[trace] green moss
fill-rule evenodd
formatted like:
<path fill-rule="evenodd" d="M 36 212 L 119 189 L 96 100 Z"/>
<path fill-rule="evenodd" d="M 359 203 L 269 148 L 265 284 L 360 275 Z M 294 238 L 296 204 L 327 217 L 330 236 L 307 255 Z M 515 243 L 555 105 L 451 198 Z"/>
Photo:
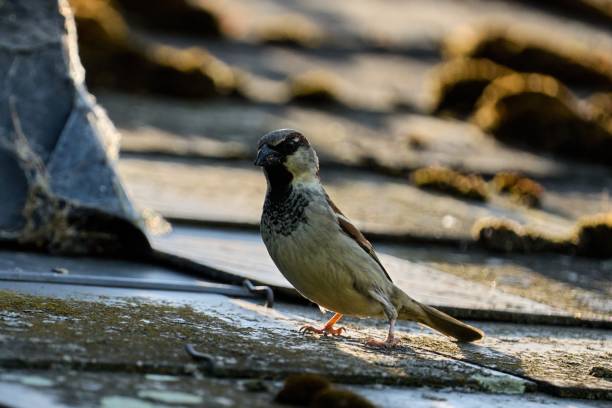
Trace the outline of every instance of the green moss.
<path fill-rule="evenodd" d="M 205 350 L 207 340 L 219 341 L 219 333 L 211 333 L 208 339 L 203 336 L 203 330 L 211 326 L 239 335 L 244 334 L 245 329 L 233 328 L 223 321 L 200 313 L 187 306 L 176 307 L 171 305 L 142 303 L 138 301 L 117 303 L 92 302 L 21 295 L 3 290 L 0 294 L 0 310 L 16 313 L 22 321 L 27 323 L 27 329 L 20 332 L 24 339 L 44 339 L 43 343 L 58 345 L 71 351 L 67 358 L 71 361 L 81 361 L 90 363 L 99 359 L 105 360 L 107 366 L 128 371 L 139 371 L 138 361 L 147 360 L 147 356 L 160 356 L 155 361 L 160 368 L 167 365 L 170 357 L 181 363 L 192 362 L 183 349 L 184 343 L 193 342 Z M 40 354 L 36 359 L 44 359 L 44 354 Z M 45 348 L 41 345 L 40 353 L 44 353 Z M 170 369 L 169 373 L 174 373 L 175 369 Z"/>
<path fill-rule="evenodd" d="M 512 73 L 511 70 L 485 59 L 457 58 L 441 64 L 434 69 L 431 81 L 431 105 L 430 110 L 434 113 L 439 114 L 446 113 L 466 115 L 473 111 L 478 99 L 487 85 L 496 78 Z"/>
<path fill-rule="evenodd" d="M 575 228 L 573 240 L 576 244 L 579 253 L 583 255 L 607 258 L 612 257 L 612 212 L 583 217 L 578 222 Z"/>
<path fill-rule="evenodd" d="M 590 160 L 597 160 L 607 163 L 612 163 L 612 127 L 585 112 L 567 88 L 554 78 L 537 74 L 513 74 L 498 78 L 487 86 L 477 104 L 478 106 L 473 118 L 474 122 L 485 131 L 492 134 L 497 138 L 508 143 Z"/>
<path fill-rule="evenodd" d="M 126 12 L 131 21 L 133 20 L 140 25 L 156 30 L 165 30 L 192 36 L 197 35 L 219 37 L 223 34 L 223 27 L 219 10 L 214 9 L 214 3 L 208 2 L 195 2 L 187 0 L 114 0 L 122 10 Z"/>
<path fill-rule="evenodd" d="M 590 86 L 609 88 L 612 84 L 612 58 L 595 47 L 590 47 L 584 43 L 559 40 L 555 37 L 541 36 L 514 26 L 506 27 L 495 26 L 463 27 L 456 31 L 450 33 L 444 42 L 443 47 L 446 55 L 456 57 L 484 58 L 517 71 L 540 73 L 553 76 L 567 83 Z"/>
<path fill-rule="evenodd" d="M 612 368 L 608 367 L 600 366 L 595 366 L 589 371 L 589 375 L 599 378 L 607 379 L 608 380 L 612 380 Z"/>
<path fill-rule="evenodd" d="M 511 263 L 496 264 L 484 262 L 466 263 L 455 260 L 449 257 L 449 259 L 430 261 L 428 265 L 445 272 L 489 286 L 493 285 L 496 289 L 567 311 L 571 315 L 588 319 L 605 319 L 607 315 L 604 311 L 593 308 L 591 292 L 546 276 L 548 274 L 555 276 L 559 267 L 558 262 L 549 263 L 542 256 L 535 260 L 528 258 L 534 263 L 529 265 L 531 269 L 520 267 Z M 563 292 L 563 296 L 558 295 Z"/>
<path fill-rule="evenodd" d="M 567 237 L 555 237 L 547 235 L 523 226 L 511 220 L 487 217 L 477 221 L 472 228 L 472 233 L 475 239 L 487 249 L 509 253 L 514 252 L 524 253 L 543 252 L 572 253 L 573 245 Z"/>
<path fill-rule="evenodd" d="M 236 79 L 233 70 L 203 49 L 199 48 L 182 49 L 163 45 L 137 36 L 130 29 L 119 9 L 113 2 L 102 0 L 70 0 L 74 10 L 79 40 L 79 51 L 83 64 L 87 71 L 87 82 L 89 86 L 118 88 L 134 92 L 153 93 L 184 97 L 206 97 L 229 93 L 234 90 Z M 167 4 L 168 8 L 173 9 L 173 4 Z M 136 0 L 127 3 L 139 3 Z"/>
<path fill-rule="evenodd" d="M 590 257 L 603 258 L 612 258 L 612 213 L 602 213 L 583 217 L 577 222 L 572 233 L 565 236 L 555 236 L 537 231 L 523 226 L 512 220 L 489 217 L 479 219 L 472 228 L 472 234 L 477 241 L 487 249 L 509 253 L 516 252 L 522 253 L 553 252 L 571 255 L 576 254 Z"/>
<path fill-rule="evenodd" d="M 598 120 L 606 124 L 607 128 L 612 128 L 612 92 L 599 92 L 601 93 L 596 93 L 589 97 L 586 101 L 589 114 L 594 120 Z"/>
<path fill-rule="evenodd" d="M 432 166 L 415 170 L 411 175 L 411 180 L 417 187 L 421 188 L 434 190 L 450 194 L 457 197 L 481 201 L 486 201 L 488 198 L 488 192 L 486 183 L 480 176 L 474 175 L 465 175 L 444 167 L 436 166 Z"/>
<path fill-rule="evenodd" d="M 338 93 L 338 79 L 331 72 L 320 70 L 313 70 L 291 77 L 288 83 L 290 99 L 294 101 L 311 104 L 330 104 L 339 102 Z"/>
<path fill-rule="evenodd" d="M 312 48 L 319 46 L 324 41 L 324 33 L 315 23 L 298 14 L 287 14 L 289 15 L 273 16 L 268 21 L 263 21 L 256 31 L 256 35 L 259 40 L 266 43 L 305 47 Z"/>
<path fill-rule="evenodd" d="M 523 394 L 525 391 L 525 382 L 522 380 L 508 376 L 489 376 L 475 375 L 471 378 L 489 392 L 501 394 Z"/>
<path fill-rule="evenodd" d="M 540 205 L 544 189 L 540 184 L 535 181 L 516 172 L 498 172 L 491 182 L 495 189 L 497 191 L 501 193 L 509 193 L 511 198 L 515 201 L 529 207 L 537 207 Z"/>
<path fill-rule="evenodd" d="M 8 336 L 0 337 L 0 363 L 5 366 L 28 368 L 48 368 L 55 364 L 80 369 L 179 375 L 192 373 L 194 369 L 209 372 L 215 376 L 238 376 L 242 378 L 278 379 L 307 370 L 328 375 L 332 378 L 341 380 L 347 376 L 367 382 L 380 377 L 380 372 L 370 367 L 367 356 L 358 358 L 347 354 L 339 361 L 335 349 L 323 343 L 321 347 L 330 351 L 314 357 L 304 351 L 312 341 L 294 333 L 261 327 L 256 319 L 249 325 L 232 323 L 233 311 L 228 304 L 226 313 L 216 310 L 209 313 L 197 311 L 190 307 L 146 302 L 138 299 L 120 302 L 67 300 L 16 294 L 12 292 L 0 292 L 0 312 L 10 312 L 10 317 L 4 322 L 0 319 L 0 329 L 6 327 Z M 214 365 L 201 364 L 191 358 L 184 348 L 187 343 L 193 344 L 196 349 L 213 357 Z M 413 376 L 406 376 L 405 381 L 415 381 Z"/>

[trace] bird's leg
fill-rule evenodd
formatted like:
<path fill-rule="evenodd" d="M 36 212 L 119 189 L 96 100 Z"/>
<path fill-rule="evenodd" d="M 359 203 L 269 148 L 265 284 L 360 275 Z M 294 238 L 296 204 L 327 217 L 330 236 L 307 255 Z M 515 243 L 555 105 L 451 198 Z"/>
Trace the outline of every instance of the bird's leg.
<path fill-rule="evenodd" d="M 318 329 L 310 325 L 304 325 L 298 330 L 302 333 L 306 333 L 310 332 L 320 334 L 337 336 L 341 335 L 343 331 L 347 331 L 344 327 L 334 328 L 334 324 L 338 322 L 343 316 L 343 315 L 339 313 L 335 313 L 333 317 L 326 323 L 322 329 Z"/>
<path fill-rule="evenodd" d="M 369 292 L 371 297 L 379 302 L 383 308 L 384 313 L 388 319 L 389 323 L 389 330 L 388 335 L 385 341 L 376 340 L 371 338 L 366 341 L 366 345 L 373 347 L 393 348 L 399 343 L 399 339 L 396 339 L 394 335 L 395 329 L 395 324 L 398 316 L 398 312 L 394 305 L 389 300 L 387 296 L 385 296 L 379 292 L 373 290 Z"/>
<path fill-rule="evenodd" d="M 385 341 L 382 341 L 374 339 L 369 339 L 365 342 L 367 346 L 380 348 L 381 347 L 388 348 L 392 348 L 399 344 L 399 339 L 395 338 L 395 328 L 396 318 L 389 320 L 389 330 L 388 335 Z"/>

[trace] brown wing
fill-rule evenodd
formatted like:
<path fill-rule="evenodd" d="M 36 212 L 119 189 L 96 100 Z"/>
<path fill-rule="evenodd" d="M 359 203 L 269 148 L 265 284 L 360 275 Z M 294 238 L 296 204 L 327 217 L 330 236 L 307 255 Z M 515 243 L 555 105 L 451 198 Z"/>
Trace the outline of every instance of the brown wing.
<path fill-rule="evenodd" d="M 338 223 L 342 230 L 358 244 L 380 267 L 389 281 L 392 281 L 388 273 L 377 256 L 372 245 L 359 230 L 340 210 L 331 200 L 326 194 L 327 202 L 336 214 L 337 216 Z"/>

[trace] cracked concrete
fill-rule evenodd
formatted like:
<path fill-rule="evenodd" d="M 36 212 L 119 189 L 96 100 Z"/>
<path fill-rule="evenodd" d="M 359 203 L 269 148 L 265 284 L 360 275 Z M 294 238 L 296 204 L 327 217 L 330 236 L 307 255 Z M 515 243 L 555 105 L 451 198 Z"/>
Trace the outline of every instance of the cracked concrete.
<path fill-rule="evenodd" d="M 607 366 L 610 356 L 609 349 L 612 339 L 608 331 L 565 328 L 560 334 L 555 328 L 507 324 L 481 324 L 488 337 L 477 345 L 460 345 L 409 322 L 401 322 L 398 327 L 402 346 L 392 352 L 368 349 L 364 344 L 366 337 L 384 337 L 385 325 L 384 321 L 347 319 L 348 336 L 333 338 L 299 335 L 296 330 L 302 323 L 315 324 L 323 319 L 315 309 L 282 304 L 272 311 L 243 300 L 234 300 L 218 295 L 201 295 L 185 301 L 162 302 L 130 298 L 114 298 L 81 300 L 57 299 L 2 292 L 0 299 L 1 321 L 0 342 L 8 346 L 0 348 L 0 366 L 6 369 L 45 369 L 58 368 L 91 372 L 113 372 L 164 375 L 191 375 L 195 372 L 215 378 L 258 378 L 280 380 L 290 373 L 305 372 L 317 373 L 343 384 L 383 384 L 409 386 L 450 387 L 490 393 L 523 393 L 537 390 L 565 397 L 610 399 L 612 387 L 608 380 L 587 374 L 593 366 Z M 193 361 L 182 348 L 187 343 L 193 343 L 196 349 L 212 356 L 213 366 Z"/>

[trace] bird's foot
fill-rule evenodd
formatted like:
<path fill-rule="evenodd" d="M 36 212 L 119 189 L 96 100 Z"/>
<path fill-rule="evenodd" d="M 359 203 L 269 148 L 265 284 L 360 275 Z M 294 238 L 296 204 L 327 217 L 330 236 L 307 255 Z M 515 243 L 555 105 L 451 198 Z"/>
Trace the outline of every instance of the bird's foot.
<path fill-rule="evenodd" d="M 366 339 L 366 344 L 368 347 L 377 348 L 382 348 L 391 349 L 397 346 L 400 342 L 400 340 L 396 338 L 387 338 L 387 339 L 383 341 L 371 338 Z"/>
<path fill-rule="evenodd" d="M 330 334 L 333 336 L 339 336 L 346 330 L 344 327 L 340 327 L 336 328 L 325 326 L 321 329 L 316 328 L 310 325 L 303 325 L 298 331 L 303 334 L 310 333 L 322 334 L 326 336 Z"/>

